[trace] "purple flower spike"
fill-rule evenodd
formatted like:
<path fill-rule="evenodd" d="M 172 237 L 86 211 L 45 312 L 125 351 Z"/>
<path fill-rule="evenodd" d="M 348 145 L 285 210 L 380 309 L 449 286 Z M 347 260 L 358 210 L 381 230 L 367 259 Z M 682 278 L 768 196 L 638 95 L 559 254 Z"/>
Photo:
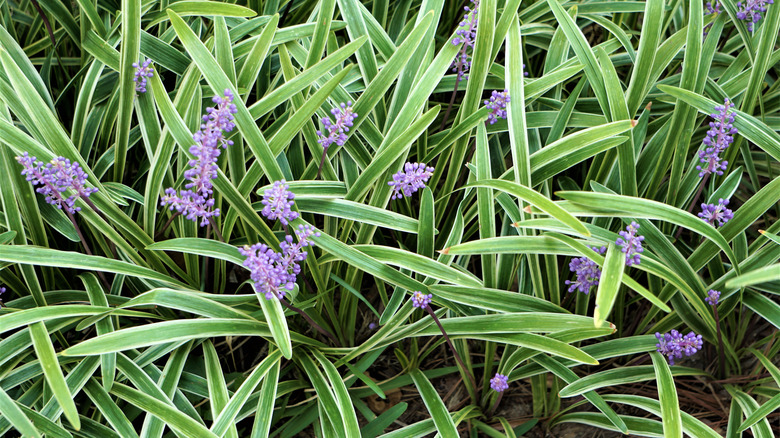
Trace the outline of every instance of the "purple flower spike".
<path fill-rule="evenodd" d="M 298 242 L 294 244 L 292 236 L 288 235 L 280 245 L 282 252 L 277 253 L 264 244 L 259 243 L 252 246 L 247 246 L 238 249 L 239 253 L 247 257 L 243 264 L 250 272 L 250 277 L 254 283 L 255 290 L 264 295 L 266 299 L 284 298 L 287 292 L 293 289 L 298 275 L 301 271 L 300 263 L 306 259 L 308 253 L 302 248 L 315 245 L 309 238 L 321 235 L 310 226 L 301 225 L 295 232 L 298 238 Z"/>
<path fill-rule="evenodd" d="M 279 220 L 282 224 L 287 225 L 298 217 L 298 213 L 290 209 L 294 204 L 295 195 L 289 191 L 289 187 L 284 180 L 274 182 L 273 188 L 266 189 L 261 203 L 265 206 L 261 213 L 267 218 L 271 220 Z"/>
<path fill-rule="evenodd" d="M 471 66 L 470 57 L 467 53 L 467 48 L 471 47 L 473 49 L 475 41 L 478 22 L 478 16 L 479 0 L 471 0 L 473 6 L 469 7 L 464 7 L 465 13 L 462 20 L 459 24 L 459 28 L 456 32 L 456 36 L 452 41 L 453 45 L 465 44 L 452 64 L 452 71 L 458 73 L 458 81 L 464 79 Z"/>
<path fill-rule="evenodd" d="M 713 1 L 709 1 L 705 4 L 706 10 L 705 15 L 714 14 L 718 14 L 721 12 L 720 7 L 721 6 L 719 1 L 717 0 L 711 0 Z"/>
<path fill-rule="evenodd" d="M 185 189 L 178 193 L 172 188 L 165 189 L 165 195 L 161 197 L 161 206 L 169 206 L 170 210 L 176 210 L 184 215 L 188 219 L 195 221 L 201 219 L 200 225 L 205 226 L 209 223 L 209 219 L 219 215 L 219 209 L 214 209 L 213 188 L 212 180 L 218 176 L 218 169 L 217 161 L 222 149 L 232 145 L 232 141 L 226 139 L 224 134 L 234 129 L 234 115 L 238 110 L 232 102 L 234 97 L 230 89 L 225 89 L 223 97 L 216 96 L 211 99 L 216 106 L 207 108 L 199 131 L 192 136 L 195 143 L 188 151 L 196 157 L 187 164 L 192 167 L 185 172 L 184 176 L 189 182 L 185 184 Z"/>
<path fill-rule="evenodd" d="M 57 157 L 45 165 L 26 152 L 22 155 L 15 158 L 24 168 L 21 173 L 35 186 L 40 185 L 35 191 L 45 196 L 46 202 L 60 209 L 64 209 L 72 214 L 80 210 L 80 206 L 76 208 L 75 203 L 78 198 L 87 198 L 93 193 L 97 192 L 97 188 L 90 188 L 86 186 L 87 176 L 79 164 L 63 157 Z M 69 189 L 73 191 L 72 195 L 65 197 Z"/>
<path fill-rule="evenodd" d="M 488 123 L 492 125 L 499 119 L 505 119 L 507 115 L 506 107 L 510 100 L 508 89 L 501 92 L 493 90 L 490 100 L 485 100 L 484 102 L 489 111 L 488 116 Z"/>
<path fill-rule="evenodd" d="M 573 258 L 569 265 L 570 271 L 576 273 L 576 281 L 565 280 L 565 284 L 569 286 L 568 292 L 570 293 L 576 290 L 588 295 L 590 288 L 598 285 L 600 280 L 601 270 L 598 264 L 586 257 Z M 606 252 L 606 247 L 597 248 L 589 247 L 595 252 L 602 255 Z"/>
<path fill-rule="evenodd" d="M 758 22 L 762 17 L 762 13 L 766 13 L 768 4 L 773 4 L 773 0 L 748 0 L 746 1 L 737 3 L 738 10 L 737 14 L 737 18 L 746 22 L 748 31 L 752 32 L 754 29 L 754 24 Z"/>
<path fill-rule="evenodd" d="M 0 296 L 2 296 L 2 294 L 6 292 L 6 288 L 5 287 L 0 287 Z M 0 297 L 0 307 L 2 307 L 2 304 L 3 304 L 2 298 Z"/>
<path fill-rule="evenodd" d="M 690 356 L 699 351 L 703 347 L 702 335 L 696 335 L 693 331 L 684 336 L 676 330 L 671 330 L 671 332 L 663 335 L 656 333 L 655 335 L 658 341 L 657 347 L 657 351 L 667 357 L 670 365 L 674 365 L 675 359 L 683 358 L 683 355 Z"/>
<path fill-rule="evenodd" d="M 706 222 L 714 226 L 722 226 L 733 218 L 733 211 L 725 207 L 729 204 L 728 200 L 719 199 L 718 204 L 709 204 L 703 203 L 701 204 L 702 212 L 698 213 L 698 217 L 702 218 Z"/>
<path fill-rule="evenodd" d="M 392 199 L 399 199 L 403 196 L 409 197 L 420 189 L 425 187 L 425 184 L 433 173 L 435 168 L 427 166 L 423 163 L 406 163 L 403 171 L 400 171 L 393 175 L 393 180 L 387 183 L 394 188 Z"/>
<path fill-rule="evenodd" d="M 708 304 L 712 306 L 716 306 L 718 305 L 721 292 L 711 289 L 708 293 L 707 298 L 706 296 L 705 300 Z"/>
<path fill-rule="evenodd" d="M 324 129 L 316 132 L 319 138 L 318 142 L 326 149 L 332 144 L 335 143 L 340 146 L 344 145 L 348 138 L 349 128 L 353 126 L 353 121 L 359 115 L 353 112 L 352 107 L 352 102 L 341 103 L 339 107 L 334 107 L 331 112 L 335 118 L 335 123 L 331 122 L 330 118 L 325 117 L 321 119 Z"/>
<path fill-rule="evenodd" d="M 424 309 L 428 307 L 428 306 L 432 300 L 432 294 L 424 294 L 419 291 L 415 291 L 412 295 L 412 301 L 413 307 Z"/>
<path fill-rule="evenodd" d="M 490 385 L 492 389 L 498 392 L 502 392 L 508 388 L 508 378 L 507 376 L 496 373 L 494 377 L 490 381 Z"/>
<path fill-rule="evenodd" d="M 136 69 L 133 80 L 136 84 L 135 90 L 141 93 L 145 93 L 146 91 L 147 78 L 151 78 L 153 75 L 153 69 L 150 65 L 152 61 L 148 59 L 139 65 L 140 64 L 136 62 L 131 65 Z"/>
<path fill-rule="evenodd" d="M 618 234 L 622 237 L 616 240 L 616 244 L 622 247 L 622 251 L 626 256 L 626 266 L 638 265 L 640 262 L 640 255 L 643 251 L 642 242 L 644 240 L 644 236 L 637 236 L 636 234 L 640 226 L 633 221 L 629 226 L 626 227 L 626 231 L 622 231 Z"/>
<path fill-rule="evenodd" d="M 715 173 L 720 176 L 727 167 L 728 162 L 722 160 L 720 154 L 734 141 L 733 136 L 739 131 L 732 126 L 736 115 L 729 110 L 735 106 L 726 98 L 724 105 L 715 107 L 716 113 L 710 114 L 715 121 L 709 123 L 710 128 L 703 142 L 705 148 L 699 152 L 699 156 L 701 164 L 695 168 L 700 171 L 699 176 L 702 177 L 707 174 Z"/>

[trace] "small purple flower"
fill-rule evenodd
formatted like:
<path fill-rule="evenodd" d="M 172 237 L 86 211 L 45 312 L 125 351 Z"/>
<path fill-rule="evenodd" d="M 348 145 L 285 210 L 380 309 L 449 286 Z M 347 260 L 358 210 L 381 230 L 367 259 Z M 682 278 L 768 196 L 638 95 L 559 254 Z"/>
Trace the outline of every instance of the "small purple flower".
<path fill-rule="evenodd" d="M 667 357 L 670 365 L 674 365 L 675 359 L 683 358 L 683 355 L 690 356 L 699 351 L 703 347 L 702 335 L 696 335 L 693 331 L 684 336 L 676 330 L 671 330 L 671 332 L 663 335 L 656 333 L 655 335 L 658 341 L 657 347 L 657 351 Z"/>
<path fill-rule="evenodd" d="M 80 207 L 76 207 L 75 203 L 78 198 L 87 198 L 93 193 L 97 192 L 97 188 L 90 188 L 86 186 L 87 175 L 77 162 L 73 162 L 63 157 L 57 157 L 45 165 L 26 152 L 21 156 L 15 158 L 24 168 L 21 173 L 35 186 L 40 185 L 35 191 L 45 196 L 46 202 L 60 209 L 64 208 L 71 214 L 80 211 Z M 76 193 L 67 197 L 65 197 L 69 189 Z"/>
<path fill-rule="evenodd" d="M 710 291 L 709 289 L 707 296 L 705 300 L 708 304 L 712 306 L 716 306 L 718 305 L 721 292 L 717 291 L 718 290 L 711 289 Z"/>
<path fill-rule="evenodd" d="M 330 118 L 325 117 L 321 119 L 324 129 L 321 131 L 317 131 L 318 141 L 326 150 L 331 144 L 335 143 L 340 146 L 344 145 L 348 138 L 349 128 L 353 126 L 353 121 L 359 115 L 353 112 L 352 107 L 352 102 L 349 102 L 341 103 L 339 107 L 334 107 L 331 112 L 335 118 L 335 123 L 331 122 Z"/>
<path fill-rule="evenodd" d="M 705 15 L 714 14 L 718 14 L 721 12 L 720 9 L 720 2 L 717 0 L 712 0 L 705 3 L 706 10 Z"/>
<path fill-rule="evenodd" d="M 616 244 L 622 247 L 622 252 L 625 253 L 626 259 L 626 266 L 638 265 L 640 262 L 640 255 L 643 251 L 642 242 L 644 240 L 644 236 L 637 236 L 636 234 L 640 226 L 633 221 L 629 226 L 626 227 L 626 231 L 619 232 L 620 238 L 616 239 Z"/>
<path fill-rule="evenodd" d="M 315 245 L 310 240 L 311 236 L 321 235 L 310 226 L 301 225 L 295 232 L 299 242 L 293 243 L 293 236 L 287 235 L 284 241 L 280 243 L 282 253 L 277 253 L 266 245 L 259 243 L 252 246 L 247 246 L 238 249 L 239 253 L 247 257 L 242 265 L 248 269 L 256 291 L 263 294 L 269 300 L 275 298 L 281 299 L 285 297 L 286 293 L 294 288 L 297 277 L 301 270 L 300 263 L 306 259 L 307 251 L 301 250 L 305 247 Z"/>
<path fill-rule="evenodd" d="M 141 93 L 145 93 L 146 91 L 147 78 L 151 78 L 153 75 L 153 69 L 150 65 L 152 60 L 148 59 L 140 64 L 136 62 L 131 65 L 136 69 L 133 80 L 136 84 L 135 90 Z"/>
<path fill-rule="evenodd" d="M 600 280 L 601 270 L 598 264 L 586 257 L 573 258 L 569 265 L 570 271 L 575 273 L 577 277 L 575 281 L 566 280 L 564 284 L 569 285 L 568 293 L 570 293 L 576 290 L 588 295 L 590 288 L 598 285 Z M 597 248 L 591 247 L 589 248 L 599 254 L 603 255 L 606 251 L 606 247 Z"/>
<path fill-rule="evenodd" d="M 432 294 L 424 294 L 420 291 L 415 291 L 412 295 L 412 301 L 413 307 L 424 309 L 428 307 L 428 306 L 432 300 Z"/>
<path fill-rule="evenodd" d="M 738 11 L 736 15 L 738 19 L 745 21 L 747 26 L 748 31 L 752 32 L 754 29 L 754 24 L 758 22 L 762 18 L 761 14 L 767 12 L 767 4 L 773 4 L 773 0 L 747 0 L 744 2 L 737 2 Z"/>
<path fill-rule="evenodd" d="M 705 148 L 699 152 L 699 156 L 701 165 L 697 165 L 696 169 L 700 171 L 699 176 L 702 177 L 707 174 L 715 173 L 720 176 L 727 167 L 728 162 L 722 160 L 720 155 L 733 141 L 733 135 L 739 131 L 732 126 L 736 115 L 729 110 L 735 106 L 727 98 L 722 106 L 715 106 L 715 112 L 711 116 L 715 121 L 709 123 L 710 128 L 703 142 Z"/>
<path fill-rule="evenodd" d="M 230 89 L 225 89 L 223 97 L 215 96 L 211 100 L 217 105 L 206 109 L 206 113 L 202 118 L 202 123 L 198 132 L 193 135 L 194 144 L 188 151 L 196 157 L 187 164 L 192 167 L 185 172 L 184 176 L 189 182 L 185 185 L 185 189 L 178 194 L 172 187 L 165 190 L 165 195 L 161 197 L 161 206 L 169 206 L 170 210 L 175 209 L 189 219 L 195 221 L 201 219 L 200 226 L 207 226 L 210 218 L 219 215 L 219 209 L 214 209 L 213 188 L 212 180 L 216 178 L 218 174 L 217 161 L 222 149 L 234 143 L 226 139 L 224 133 L 231 131 L 235 127 L 233 114 L 237 112 L 236 106 L 232 102 L 234 97 Z"/>
<path fill-rule="evenodd" d="M 465 44 L 452 64 L 452 71 L 458 73 L 458 81 L 464 79 L 471 66 L 470 58 L 466 51 L 470 47 L 473 49 L 475 41 L 478 22 L 478 11 L 480 0 L 471 0 L 473 6 L 469 7 L 464 7 L 465 13 L 462 20 L 459 24 L 459 28 L 456 32 L 456 36 L 452 41 L 452 45 Z"/>
<path fill-rule="evenodd" d="M 488 116 L 488 123 L 492 125 L 499 119 L 505 119 L 507 115 L 506 107 L 510 100 L 508 89 L 500 92 L 494 90 L 489 100 L 485 100 L 484 102 L 489 111 Z"/>
<path fill-rule="evenodd" d="M 290 209 L 294 204 L 295 195 L 289 191 L 289 187 L 284 180 L 274 182 L 271 188 L 265 190 L 263 198 L 261 202 L 265 206 L 261 212 L 266 218 L 273 220 L 279 220 L 282 224 L 287 225 L 298 217 L 298 213 Z"/>
<path fill-rule="evenodd" d="M 729 204 L 729 200 L 719 199 L 718 204 L 709 204 L 703 203 L 701 204 L 702 212 L 698 213 L 698 217 L 702 218 L 706 222 L 716 227 L 716 221 L 718 227 L 722 226 L 733 218 L 733 211 L 725 207 Z"/>
<path fill-rule="evenodd" d="M 1 296 L 6 292 L 6 288 L 4 287 L 0 287 L 0 307 L 2 307 L 3 301 Z"/>
<path fill-rule="evenodd" d="M 496 373 L 494 377 L 490 381 L 490 385 L 492 389 L 498 392 L 502 392 L 508 388 L 508 377 L 502 374 Z"/>
<path fill-rule="evenodd" d="M 420 189 L 425 187 L 425 184 L 433 174 L 435 168 L 427 166 L 423 163 L 409 163 L 405 163 L 404 170 L 400 171 L 393 175 L 393 180 L 387 183 L 393 187 L 393 192 L 392 199 L 399 199 L 403 196 L 409 197 Z"/>
<path fill-rule="evenodd" d="M 370 324 L 369 322 L 368 328 L 369 330 L 373 330 L 377 328 L 377 324 L 375 322 L 371 322 Z"/>

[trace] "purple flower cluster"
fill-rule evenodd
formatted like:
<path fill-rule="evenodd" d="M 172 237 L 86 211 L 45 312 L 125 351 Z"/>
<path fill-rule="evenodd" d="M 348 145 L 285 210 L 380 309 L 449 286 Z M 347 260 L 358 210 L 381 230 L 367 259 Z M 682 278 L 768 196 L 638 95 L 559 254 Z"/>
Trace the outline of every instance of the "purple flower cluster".
<path fill-rule="evenodd" d="M 484 102 L 489 111 L 488 116 L 488 123 L 492 125 L 499 119 L 505 119 L 507 116 L 506 106 L 510 102 L 510 98 L 508 90 L 504 90 L 502 93 L 494 90 L 489 100 L 485 100 Z"/>
<path fill-rule="evenodd" d="M 428 307 L 428 306 L 432 300 L 432 294 L 424 294 L 420 291 L 414 291 L 411 298 L 413 307 L 418 308 L 424 309 Z"/>
<path fill-rule="evenodd" d="M 658 341 L 657 347 L 657 351 L 667 357 L 670 365 L 674 365 L 675 359 L 683 358 L 683 355 L 690 356 L 699 351 L 703 347 L 702 335 L 696 335 L 693 331 L 684 336 L 676 330 L 671 330 L 671 332 L 663 335 L 656 333 L 655 335 Z"/>
<path fill-rule="evenodd" d="M 633 221 L 629 226 L 626 227 L 626 231 L 618 232 L 621 237 L 616 240 L 616 244 L 622 247 L 622 252 L 625 253 L 626 259 L 626 266 L 639 265 L 641 256 L 639 255 L 643 252 L 642 241 L 644 240 L 644 236 L 637 236 L 637 232 L 640 226 Z"/>
<path fill-rule="evenodd" d="M 284 180 L 274 182 L 271 188 L 265 190 L 263 198 L 261 202 L 265 206 L 261 212 L 266 218 L 273 220 L 278 219 L 285 226 L 298 217 L 298 213 L 290 209 L 294 204 L 295 195 L 289 191 L 289 187 Z"/>
<path fill-rule="evenodd" d="M 148 59 L 139 65 L 138 62 L 131 64 L 136 69 L 133 80 L 136 84 L 135 90 L 141 93 L 145 93 L 146 91 L 147 78 L 151 78 L 153 75 L 153 69 L 150 65 L 152 61 Z"/>
<path fill-rule="evenodd" d="M 721 292 L 717 291 L 718 290 L 711 289 L 710 291 L 709 289 L 707 296 L 705 300 L 708 304 L 712 306 L 716 306 L 718 305 Z"/>
<path fill-rule="evenodd" d="M 170 210 L 176 210 L 184 214 L 186 218 L 195 221 L 201 219 L 200 225 L 204 226 L 208 224 L 211 217 L 220 215 L 219 209 L 214 209 L 213 188 L 212 180 L 216 178 L 218 174 L 217 160 L 221 152 L 220 148 L 225 148 L 233 143 L 225 138 L 225 132 L 229 132 L 235 127 L 233 114 L 237 112 L 236 106 L 232 102 L 234 97 L 230 89 L 226 89 L 223 97 L 216 96 L 211 100 L 217 105 L 207 108 L 199 131 L 193 135 L 195 144 L 188 150 L 196 157 L 187 164 L 192 167 L 184 173 L 185 178 L 189 181 L 178 195 L 175 189 L 169 188 L 165 190 L 165 194 L 161 199 L 161 206 L 169 206 Z"/>
<path fill-rule="evenodd" d="M 728 162 L 722 160 L 720 155 L 733 141 L 733 135 L 739 131 L 732 126 L 736 115 L 729 110 L 735 106 L 727 99 L 725 99 L 724 105 L 715 107 L 716 112 L 710 115 L 715 121 L 709 123 L 710 129 L 703 141 L 705 148 L 699 152 L 701 165 L 697 165 L 696 169 L 700 171 L 699 176 L 702 177 L 707 174 L 715 173 L 720 176 L 727 167 Z"/>
<path fill-rule="evenodd" d="M 588 295 L 590 288 L 598 285 L 600 280 L 601 270 L 598 264 L 586 257 L 573 258 L 569 265 L 570 271 L 575 273 L 577 277 L 575 281 L 566 280 L 564 284 L 569 285 L 568 293 L 570 293 L 576 290 Z M 606 252 L 606 247 L 597 248 L 589 247 L 595 252 L 602 255 Z"/>
<path fill-rule="evenodd" d="M 754 24 L 758 22 L 762 18 L 761 14 L 766 12 L 768 4 L 773 4 L 773 0 L 747 0 L 744 2 L 737 2 L 738 11 L 736 15 L 738 19 L 745 21 L 749 32 L 754 30 Z"/>
<path fill-rule="evenodd" d="M 720 9 L 720 2 L 717 0 L 711 0 L 713 1 L 709 1 L 705 4 L 706 10 L 706 11 L 705 15 L 714 14 L 718 14 L 721 12 Z"/>
<path fill-rule="evenodd" d="M 393 175 L 393 180 L 387 183 L 393 187 L 392 199 L 399 199 L 404 196 L 408 197 L 422 188 L 424 188 L 426 183 L 432 175 L 434 171 L 433 167 L 427 166 L 423 163 L 414 163 L 406 162 L 403 171 L 400 171 Z"/>
<path fill-rule="evenodd" d="M 494 377 L 490 379 L 490 387 L 494 390 L 500 393 L 507 389 L 509 387 L 508 382 L 508 377 L 502 374 L 496 373 Z"/>
<path fill-rule="evenodd" d="M 0 296 L 6 292 L 6 288 L 4 287 L 0 287 Z M 3 303 L 1 296 L 0 298 L 0 308 Z"/>
<path fill-rule="evenodd" d="M 97 188 L 90 188 L 86 187 L 87 176 L 79 164 L 62 157 L 57 157 L 45 165 L 26 152 L 21 156 L 15 158 L 24 168 L 21 173 L 34 185 L 41 185 L 35 190 L 45 196 L 46 202 L 60 209 L 64 207 L 66 211 L 72 214 L 81 210 L 74 204 L 78 198 L 88 198 L 92 193 L 97 192 Z M 66 193 L 69 189 L 76 193 L 65 198 Z"/>
<path fill-rule="evenodd" d="M 334 107 L 331 112 L 335 118 L 335 123 L 331 122 L 330 118 L 325 117 L 321 119 L 324 129 L 316 132 L 319 138 L 318 142 L 326 150 L 331 144 L 335 143 L 340 146 L 344 145 L 348 138 L 347 132 L 349 132 L 349 128 L 353 126 L 353 121 L 359 115 L 353 112 L 352 107 L 352 102 L 341 103 L 339 107 Z"/>
<path fill-rule="evenodd" d="M 452 62 L 452 71 L 458 73 L 458 81 L 462 80 L 465 76 L 466 72 L 470 69 L 471 64 L 467 50 L 468 46 L 473 49 L 475 41 L 478 22 L 478 11 L 480 0 L 471 0 L 472 4 L 471 8 L 465 5 L 464 9 L 466 12 L 463 17 L 463 19 L 459 24 L 459 28 L 456 32 L 456 36 L 452 41 L 452 45 L 464 44 L 463 48 L 459 53 L 457 58 Z"/>
<path fill-rule="evenodd" d="M 269 300 L 274 298 L 283 299 L 288 291 L 292 290 L 301 269 L 300 263 L 306 259 L 308 253 L 302 249 L 313 244 L 309 238 L 321 235 L 308 225 L 300 225 L 295 232 L 298 239 L 297 243 L 293 243 L 293 237 L 289 235 L 280 244 L 282 251 L 278 253 L 264 244 L 259 243 L 239 249 L 239 253 L 247 257 L 243 264 L 250 272 L 250 277 L 253 281 L 255 290 Z"/>
<path fill-rule="evenodd" d="M 701 204 L 702 212 L 698 213 L 698 216 L 711 225 L 716 226 L 716 222 L 718 227 L 722 226 L 733 218 L 733 211 L 725 207 L 729 204 L 729 200 L 719 199 L 718 204 L 709 204 L 703 203 Z"/>

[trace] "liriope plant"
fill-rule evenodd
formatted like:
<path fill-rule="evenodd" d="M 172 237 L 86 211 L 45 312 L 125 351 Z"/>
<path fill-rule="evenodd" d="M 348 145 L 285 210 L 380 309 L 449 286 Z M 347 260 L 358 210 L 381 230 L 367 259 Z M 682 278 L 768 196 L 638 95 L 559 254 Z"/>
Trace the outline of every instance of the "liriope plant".
<path fill-rule="evenodd" d="M 596 435 L 598 429 L 637 436 L 776 436 L 780 403 L 780 303 L 780 151 L 778 42 L 780 9 L 770 2 L 589 2 L 486 0 L 468 2 L 360 0 L 199 2 L 82 1 L 72 4 L 33 1 L 0 5 L 0 258 L 0 431 L 11 436 L 364 437 Z"/>

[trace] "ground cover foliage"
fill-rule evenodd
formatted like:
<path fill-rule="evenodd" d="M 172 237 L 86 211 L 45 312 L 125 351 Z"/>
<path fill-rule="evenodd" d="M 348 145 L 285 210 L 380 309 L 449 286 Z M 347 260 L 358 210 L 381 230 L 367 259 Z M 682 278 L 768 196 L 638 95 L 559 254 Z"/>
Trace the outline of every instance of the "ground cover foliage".
<path fill-rule="evenodd" d="M 75 2 L 23 0 L 0 3 L 0 338 L 0 434 L 61 437 L 297 437 L 545 436 L 609 436 L 613 432 L 652 437 L 773 437 L 779 433 L 780 224 L 780 88 L 778 80 L 780 7 L 764 2 L 495 0 L 464 4 L 442 0 L 204 1 L 79 0 Z"/>

